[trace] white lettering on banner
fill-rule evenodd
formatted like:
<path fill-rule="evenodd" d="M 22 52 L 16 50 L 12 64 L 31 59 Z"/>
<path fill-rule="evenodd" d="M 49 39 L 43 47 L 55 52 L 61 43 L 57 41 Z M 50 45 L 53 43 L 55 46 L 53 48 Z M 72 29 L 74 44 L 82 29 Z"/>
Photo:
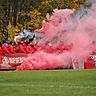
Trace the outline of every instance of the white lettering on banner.
<path fill-rule="evenodd" d="M 9 58 L 9 63 L 15 63 L 15 59 L 13 58 Z"/>
<path fill-rule="evenodd" d="M 15 63 L 13 64 L 18 63 L 22 63 L 25 58 L 26 57 L 15 57 L 13 58 L 9 58 L 9 63 Z"/>
<path fill-rule="evenodd" d="M 16 62 L 16 63 L 20 63 L 20 58 L 15 58 Z"/>
<path fill-rule="evenodd" d="M 8 67 L 8 65 L 9 61 L 7 57 L 4 57 L 1 64 L 1 67 Z"/>
<path fill-rule="evenodd" d="M 21 59 L 20 57 L 20 62 L 24 62 L 22 61 L 26 58 L 24 57 L 22 57 Z"/>
<path fill-rule="evenodd" d="M 3 57 L 2 62 L 1 66 L 2 65 L 3 66 L 7 66 L 9 64 L 13 64 L 22 63 L 25 58 L 26 57 Z"/>

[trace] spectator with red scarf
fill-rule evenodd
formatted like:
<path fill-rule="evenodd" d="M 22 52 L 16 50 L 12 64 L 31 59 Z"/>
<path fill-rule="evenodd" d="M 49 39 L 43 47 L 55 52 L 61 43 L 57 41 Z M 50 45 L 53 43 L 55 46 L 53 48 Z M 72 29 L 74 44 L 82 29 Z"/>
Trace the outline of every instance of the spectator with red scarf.
<path fill-rule="evenodd" d="M 12 40 L 10 43 L 9 41 L 8 49 L 10 53 L 14 53 L 15 51 L 14 46 Z"/>
<path fill-rule="evenodd" d="M 65 50 L 65 47 L 63 42 L 61 40 L 60 43 L 57 45 L 56 50 L 57 51 L 61 53 Z"/>
<path fill-rule="evenodd" d="M 42 48 L 45 52 L 52 53 L 54 52 L 54 50 L 50 42 L 47 42 Z"/>
<path fill-rule="evenodd" d="M 94 63 L 95 63 L 93 59 L 91 58 L 93 57 L 88 57 L 85 62 L 84 65 L 85 69 L 93 69 L 94 67 Z"/>
<path fill-rule="evenodd" d="M 26 53 L 26 46 L 24 42 L 22 41 L 20 42 L 18 42 L 18 44 L 16 48 L 15 47 L 15 52 L 20 53 Z"/>
<path fill-rule="evenodd" d="M 3 40 L 2 49 L 3 54 L 9 54 L 10 53 L 8 49 L 8 43 L 4 41 Z"/>
<path fill-rule="evenodd" d="M 33 46 L 36 52 L 37 51 L 40 49 L 40 46 L 36 44 L 33 44 Z"/>
<path fill-rule="evenodd" d="M 34 47 L 33 46 L 32 44 L 31 46 L 31 42 L 28 42 L 27 46 L 26 47 L 26 52 L 29 53 L 34 53 L 35 51 Z"/>

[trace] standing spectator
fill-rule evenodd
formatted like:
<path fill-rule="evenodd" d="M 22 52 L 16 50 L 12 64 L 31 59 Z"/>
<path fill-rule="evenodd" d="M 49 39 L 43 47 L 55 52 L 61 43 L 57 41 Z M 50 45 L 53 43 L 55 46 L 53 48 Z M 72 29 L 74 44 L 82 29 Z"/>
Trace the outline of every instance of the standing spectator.
<path fill-rule="evenodd" d="M 29 53 L 34 53 L 35 51 L 34 46 L 33 48 L 33 44 L 32 46 L 30 41 L 30 44 L 29 41 L 26 47 L 26 52 Z"/>
<path fill-rule="evenodd" d="M 2 49 L 3 54 L 9 54 L 10 53 L 8 49 L 8 44 L 5 40 L 4 42 L 3 40 Z"/>
<path fill-rule="evenodd" d="M 45 52 L 49 53 L 53 53 L 54 51 L 54 50 L 51 43 L 49 42 L 47 42 L 42 48 Z"/>
<path fill-rule="evenodd" d="M 91 58 L 93 57 L 88 57 L 85 62 L 84 65 L 85 69 L 93 69 L 95 65 L 94 66 L 95 63 L 93 59 Z"/>
<path fill-rule="evenodd" d="M 10 53 L 14 53 L 15 51 L 14 46 L 12 40 L 10 43 L 9 41 L 8 49 Z"/>
<path fill-rule="evenodd" d="M 0 56 L 3 52 L 2 51 L 2 43 L 0 41 Z"/>
<path fill-rule="evenodd" d="M 33 46 L 36 52 L 37 51 L 40 49 L 40 46 L 36 44 L 33 45 Z"/>
<path fill-rule="evenodd" d="M 2 49 L 2 43 L 0 41 L 0 56 L 1 54 L 0 59 L 0 66 L 1 68 L 2 58 L 2 52 L 3 54 Z"/>
<path fill-rule="evenodd" d="M 60 41 L 56 48 L 56 52 L 57 51 L 60 53 L 64 52 L 65 48 L 65 46 L 63 42 L 61 41 Z"/>
<path fill-rule="evenodd" d="M 18 44 L 16 48 L 15 47 L 15 52 L 22 53 L 26 53 L 26 47 L 25 49 L 26 46 L 24 42 L 22 41 L 20 42 L 18 42 Z"/>

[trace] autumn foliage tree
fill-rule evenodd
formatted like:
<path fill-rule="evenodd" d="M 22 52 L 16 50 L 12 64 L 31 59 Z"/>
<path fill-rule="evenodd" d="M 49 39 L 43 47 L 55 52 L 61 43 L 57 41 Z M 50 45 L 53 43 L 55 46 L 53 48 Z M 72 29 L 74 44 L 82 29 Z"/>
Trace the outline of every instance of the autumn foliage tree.
<path fill-rule="evenodd" d="M 15 35 L 16 35 L 20 32 L 22 28 L 28 28 L 32 30 L 39 28 L 41 28 L 41 24 L 43 19 L 46 19 L 46 15 L 47 13 L 51 14 L 53 10 L 53 9 L 57 8 L 61 9 L 68 8 L 73 8 L 78 9 L 80 5 L 84 3 L 84 0 L 0 0 L 0 39 L 3 40 L 3 39 L 8 40 L 13 40 Z"/>

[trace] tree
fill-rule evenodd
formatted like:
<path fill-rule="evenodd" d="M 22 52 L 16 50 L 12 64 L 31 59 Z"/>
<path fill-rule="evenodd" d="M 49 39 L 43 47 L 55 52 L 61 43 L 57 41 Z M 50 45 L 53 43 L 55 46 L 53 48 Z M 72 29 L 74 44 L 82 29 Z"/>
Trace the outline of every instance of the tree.
<path fill-rule="evenodd" d="M 15 34 L 16 35 L 22 28 L 22 27 L 26 27 L 31 29 L 33 30 L 37 28 L 40 28 L 41 26 L 42 20 L 45 19 L 46 19 L 46 15 L 47 13 L 51 14 L 53 10 L 53 9 L 57 8 L 61 9 L 68 8 L 73 8 L 78 9 L 80 5 L 84 3 L 84 0 L 0 0 L 0 39 L 7 39 L 5 40 L 9 39 L 9 40 L 13 38 Z"/>

